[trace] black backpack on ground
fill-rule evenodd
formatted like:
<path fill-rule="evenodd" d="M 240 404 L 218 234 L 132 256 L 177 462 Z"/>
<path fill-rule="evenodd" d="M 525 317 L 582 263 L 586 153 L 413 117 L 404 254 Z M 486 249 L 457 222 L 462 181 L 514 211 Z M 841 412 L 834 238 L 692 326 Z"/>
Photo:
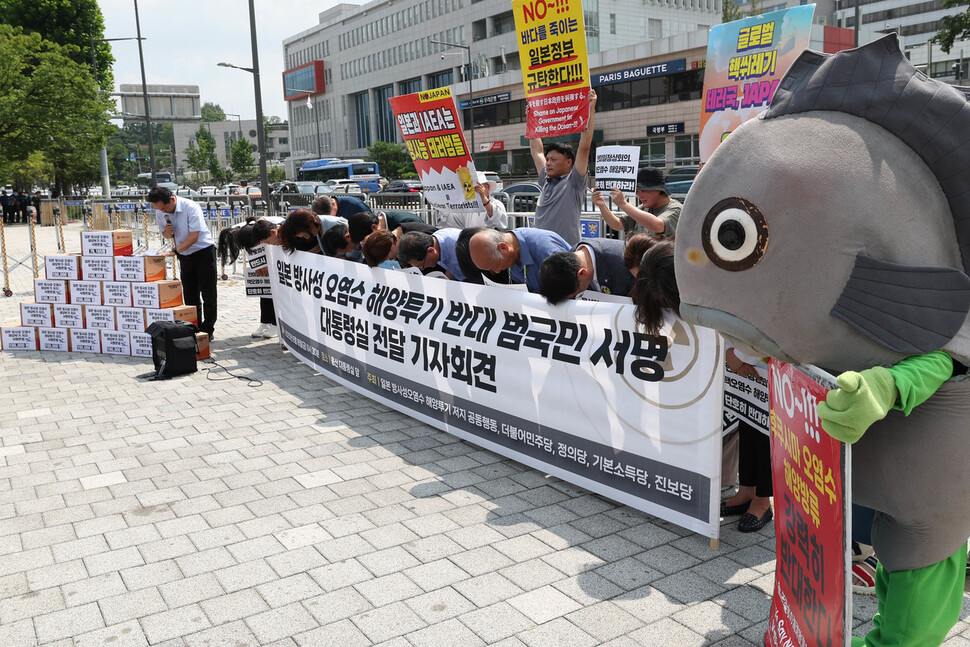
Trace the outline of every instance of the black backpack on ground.
<path fill-rule="evenodd" d="M 152 357 L 155 368 L 155 373 L 152 379 L 165 379 L 197 371 L 197 345 L 195 335 L 199 329 L 193 324 L 182 321 L 155 321 L 144 331 L 152 337 Z"/>

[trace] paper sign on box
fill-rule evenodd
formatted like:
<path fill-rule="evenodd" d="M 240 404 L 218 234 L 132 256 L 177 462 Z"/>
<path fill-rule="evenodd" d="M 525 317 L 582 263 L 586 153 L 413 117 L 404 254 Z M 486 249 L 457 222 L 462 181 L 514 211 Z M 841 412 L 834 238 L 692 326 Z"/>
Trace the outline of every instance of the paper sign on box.
<path fill-rule="evenodd" d="M 70 281 L 70 303 L 81 305 L 103 305 L 102 286 L 102 281 Z"/>
<path fill-rule="evenodd" d="M 130 256 L 133 252 L 133 243 L 132 232 L 128 230 L 114 230 L 112 231 L 101 231 L 81 232 L 81 238 L 82 254 L 86 256 Z"/>
<path fill-rule="evenodd" d="M 40 351 L 59 351 L 66 352 L 70 350 L 69 337 L 68 330 L 64 328 L 41 327 L 37 328 Z"/>
<path fill-rule="evenodd" d="M 69 283 L 65 280 L 34 279 L 34 298 L 37 303 L 69 303 L 70 301 L 67 287 Z"/>
<path fill-rule="evenodd" d="M 100 306 L 90 305 L 84 307 L 85 324 L 87 329 L 108 330 L 116 330 L 115 319 L 115 308 L 112 306 Z"/>
<path fill-rule="evenodd" d="M 199 361 L 211 358 L 210 343 L 208 334 L 204 332 L 200 332 L 195 334 L 197 352 L 196 353 L 196 359 Z"/>
<path fill-rule="evenodd" d="M 103 304 L 124 307 L 132 307 L 131 283 L 120 280 L 118 281 L 106 281 L 102 283 L 103 300 Z"/>
<path fill-rule="evenodd" d="M 74 328 L 70 330 L 70 343 L 72 351 L 88 353 L 101 353 L 101 338 L 99 330 L 82 329 Z"/>
<path fill-rule="evenodd" d="M 53 306 L 49 303 L 21 302 L 21 326 L 53 327 Z"/>
<path fill-rule="evenodd" d="M 156 309 L 161 308 L 171 308 L 182 304 L 182 289 L 180 281 L 165 280 L 156 282 L 132 283 L 133 306 Z"/>
<path fill-rule="evenodd" d="M 153 348 L 151 335 L 143 332 L 130 332 L 130 339 L 131 355 L 135 357 L 144 357 L 151 358 L 153 355 L 152 350 Z"/>
<path fill-rule="evenodd" d="M 86 281 L 114 281 L 114 260 L 112 257 L 100 256 L 81 256 L 81 269 L 82 279 Z"/>
<path fill-rule="evenodd" d="M 145 309 L 130 307 L 117 307 L 115 313 L 116 325 L 116 329 L 120 331 L 137 332 L 144 332 L 147 327 L 145 313 Z"/>
<path fill-rule="evenodd" d="M 63 328 L 84 328 L 84 317 L 82 305 L 74 304 L 53 304 L 53 315 L 54 327 Z"/>
<path fill-rule="evenodd" d="M 0 347 L 5 351 L 38 350 L 37 328 L 33 327 L 29 327 L 19 326 L 15 324 L 10 324 L 5 326 L 0 327 Z"/>
<path fill-rule="evenodd" d="M 131 356 L 130 339 L 130 333 L 126 331 L 101 330 L 101 342 L 102 352 L 106 354 Z"/>
<path fill-rule="evenodd" d="M 45 255 L 45 275 L 47 279 L 77 280 L 81 279 L 81 274 L 80 257 L 76 255 Z"/>
<path fill-rule="evenodd" d="M 160 309 L 147 309 L 145 317 L 146 328 L 157 321 L 174 321 L 178 320 L 192 323 L 198 326 L 198 311 L 196 306 L 187 305 L 183 305 L 172 308 Z"/>
<path fill-rule="evenodd" d="M 152 282 L 164 280 L 166 276 L 165 256 L 130 256 L 128 257 L 118 257 L 114 258 L 115 266 L 115 279 L 119 281 L 140 282 Z"/>

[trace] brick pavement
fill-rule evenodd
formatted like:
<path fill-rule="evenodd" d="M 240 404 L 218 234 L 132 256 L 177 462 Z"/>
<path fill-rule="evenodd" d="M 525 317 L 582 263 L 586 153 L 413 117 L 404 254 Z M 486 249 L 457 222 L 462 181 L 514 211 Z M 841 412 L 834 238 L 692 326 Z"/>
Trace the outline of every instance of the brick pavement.
<path fill-rule="evenodd" d="M 774 538 L 771 528 L 746 536 L 726 521 L 718 552 L 711 552 L 708 540 L 457 439 L 357 395 L 307 368 L 270 341 L 249 338 L 258 318 L 258 302 L 244 297 L 238 273 L 219 286 L 220 311 L 213 357 L 236 373 L 263 381 L 256 389 L 215 369 L 156 384 L 134 379 L 151 367 L 147 360 L 70 353 L 0 353 L 0 645 L 112 646 L 385 646 L 390 647 L 715 645 L 733 647 L 761 645 L 773 582 Z M 22 267 L 12 274 L 13 298 L 0 298 L 0 321 L 17 321 L 20 301 L 30 297 L 30 272 Z M 6 228 L 8 251 L 18 259 L 27 252 L 26 227 Z M 946 645 L 970 645 L 967 604 Z M 855 595 L 856 625 L 872 616 L 873 599 Z M 37 230 L 40 250 L 56 251 L 53 228 Z M 79 251 L 79 223 L 66 227 L 67 251 Z"/>

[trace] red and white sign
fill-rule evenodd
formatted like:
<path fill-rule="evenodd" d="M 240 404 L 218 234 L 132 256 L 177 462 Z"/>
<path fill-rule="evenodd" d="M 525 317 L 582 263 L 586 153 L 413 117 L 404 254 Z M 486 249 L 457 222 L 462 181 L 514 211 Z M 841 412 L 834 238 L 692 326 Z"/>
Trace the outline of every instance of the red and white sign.
<path fill-rule="evenodd" d="M 777 555 L 774 591 L 766 639 L 767 647 L 787 647 L 798 645 L 848 646 L 851 638 L 851 595 L 848 589 L 849 502 L 844 492 L 848 479 L 848 446 L 835 440 L 821 429 L 816 407 L 834 385 L 834 378 L 814 368 L 800 367 L 772 360 L 768 371 L 771 406 L 771 448 Z"/>
<path fill-rule="evenodd" d="M 479 152 L 501 151 L 504 150 L 504 144 L 503 140 L 498 142 L 487 142 L 479 144 Z"/>

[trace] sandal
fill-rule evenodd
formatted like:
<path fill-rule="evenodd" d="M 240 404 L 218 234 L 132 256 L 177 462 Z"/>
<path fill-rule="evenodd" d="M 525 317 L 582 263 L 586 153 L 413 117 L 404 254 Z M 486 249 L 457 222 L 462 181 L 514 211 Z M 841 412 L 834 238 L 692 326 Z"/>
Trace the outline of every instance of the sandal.
<path fill-rule="evenodd" d="M 852 541 L 851 552 L 852 550 L 852 562 L 862 562 L 868 557 L 874 554 L 874 550 L 872 546 L 860 543 L 861 542 Z"/>
<path fill-rule="evenodd" d="M 879 562 L 875 555 L 871 554 L 861 561 L 852 564 L 852 571 L 853 581 L 852 588 L 854 592 L 864 595 L 875 595 L 876 591 L 875 586 L 875 578 L 876 572 Z"/>

